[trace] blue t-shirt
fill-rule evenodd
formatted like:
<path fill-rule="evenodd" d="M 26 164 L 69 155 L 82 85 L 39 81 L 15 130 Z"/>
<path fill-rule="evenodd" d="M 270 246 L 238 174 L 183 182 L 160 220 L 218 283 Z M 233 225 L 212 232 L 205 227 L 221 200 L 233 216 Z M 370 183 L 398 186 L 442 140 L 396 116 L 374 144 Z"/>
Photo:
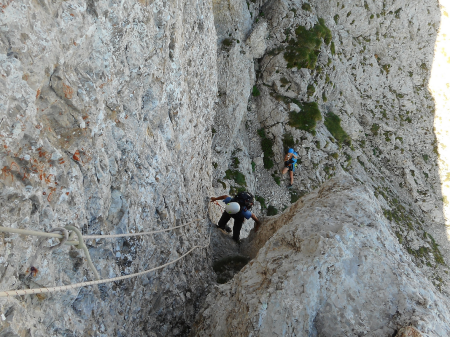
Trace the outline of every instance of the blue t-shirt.
<path fill-rule="evenodd" d="M 248 211 L 246 208 L 241 206 L 241 209 L 239 213 L 244 216 L 247 220 L 251 218 L 252 214 L 252 212 Z M 226 204 L 230 203 L 232 199 L 231 197 L 227 197 L 227 198 L 223 200 L 225 204 Z"/>

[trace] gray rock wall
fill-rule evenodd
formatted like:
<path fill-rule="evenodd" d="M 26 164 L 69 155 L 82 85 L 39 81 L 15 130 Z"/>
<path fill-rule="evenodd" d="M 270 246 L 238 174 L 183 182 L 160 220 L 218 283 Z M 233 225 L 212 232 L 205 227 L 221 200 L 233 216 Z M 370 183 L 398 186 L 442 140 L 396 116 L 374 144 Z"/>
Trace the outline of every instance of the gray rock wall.
<path fill-rule="evenodd" d="M 425 336 L 448 336 L 450 332 L 447 318 L 450 313 L 446 297 L 437 291 L 412 261 L 411 257 L 401 246 L 385 218 L 380 204 L 374 195 L 364 186 L 346 174 L 341 174 L 326 183 L 319 189 L 300 200 L 284 213 L 271 219 L 264 225 L 273 230 L 271 236 L 262 230 L 256 234 L 250 244 L 254 243 L 261 248 L 255 258 L 227 284 L 217 286 L 208 296 L 203 309 L 198 317 L 195 328 L 195 336 L 272 336 L 276 335 L 299 336 L 392 336 L 405 325 L 415 326 Z"/>
<path fill-rule="evenodd" d="M 195 245 L 208 243 L 208 221 L 217 222 L 221 212 L 216 206 L 208 208 L 206 195 L 232 194 L 243 188 L 257 194 L 256 215 L 281 212 L 303 195 L 313 193 L 277 218 L 268 219 L 258 235 L 250 231 L 254 222 L 246 221 L 241 234 L 249 237 L 240 247 L 221 231 L 212 232 L 213 249 L 197 250 L 177 264 L 147 276 L 106 285 L 45 295 L 0 299 L 0 336 L 126 336 L 186 336 L 212 281 L 211 261 L 240 252 L 256 258 L 233 282 L 213 291 L 197 323 L 198 334 L 270 335 L 276 332 L 291 334 L 330 335 L 337 331 L 347 334 L 391 335 L 401 325 L 412 324 L 431 336 L 447 336 L 448 309 L 443 303 L 449 282 L 447 262 L 450 246 L 445 234 L 437 160 L 439 155 L 433 128 L 434 102 L 427 89 L 440 13 L 437 2 L 386 1 L 382 3 L 342 1 L 302 3 L 288 0 L 172 1 L 29 1 L 3 3 L 0 18 L 0 217 L 2 226 L 46 231 L 69 224 L 77 226 L 87 235 L 149 231 L 187 223 L 186 228 L 136 239 L 90 240 L 86 243 L 101 278 L 130 274 L 174 260 Z M 66 246 L 49 252 L 38 249 L 36 237 L 0 234 L 0 290 L 68 284 L 93 279 L 81 251 Z M 321 44 L 316 65 L 309 67 L 288 67 L 284 54 L 299 25 L 311 30 L 320 20 L 330 29 L 332 44 Z M 301 155 L 293 189 L 288 191 L 280 174 L 285 147 L 289 144 Z M 300 112 L 302 103 L 316 102 L 321 113 L 314 130 L 300 129 L 290 122 L 291 112 Z M 344 142 L 325 121 L 335 114 L 348 137 Z M 385 275 L 394 287 L 372 288 L 368 276 L 383 284 Z M 346 177 L 326 182 L 343 169 L 356 179 Z M 311 207 L 316 202 L 324 206 L 314 214 Z M 261 129 L 269 142 L 262 146 Z"/>
<path fill-rule="evenodd" d="M 205 197 L 211 187 L 211 127 L 217 90 L 216 39 L 211 3 L 207 1 L 39 1 L 13 1 L 2 7 L 0 42 L 0 164 L 1 168 L 0 215 L 2 226 L 43 231 L 71 224 L 77 226 L 86 234 L 109 234 L 157 230 L 202 219 L 181 229 L 151 236 L 123 239 L 87 241 L 93 262 L 102 278 L 124 275 L 152 268 L 175 259 L 195 245 L 208 243 Z M 209 251 L 199 249 L 178 263 L 160 271 L 127 281 L 39 296 L 24 296 L 0 300 L 1 336 L 166 336 L 187 334 L 200 298 L 210 283 Z M 82 252 L 66 246 L 49 253 L 37 250 L 37 237 L 1 234 L 0 289 L 7 290 L 68 284 L 93 279 Z"/>
<path fill-rule="evenodd" d="M 262 203 L 260 213 L 265 214 L 281 212 L 300 197 L 319 187 L 342 168 L 374 190 L 390 223 L 398 238 L 418 264 L 437 287 L 449 293 L 449 271 L 445 264 L 450 256 L 450 246 L 444 220 L 441 186 L 447 178 L 439 176 L 439 160 L 440 154 L 434 130 L 435 123 L 442 125 L 439 119 L 435 121 L 435 104 L 428 87 L 434 59 L 434 48 L 441 15 L 445 17 L 445 10 L 436 2 L 385 1 L 384 3 L 343 1 L 299 3 L 294 1 L 281 0 L 266 2 L 257 1 L 249 6 L 254 28 L 263 22 L 267 25 L 266 52 L 255 62 L 256 86 L 260 94 L 250 97 L 242 124 L 245 125 L 244 152 L 254 167 L 251 180 L 255 180 L 254 191 Z M 309 67 L 289 65 L 285 56 L 293 42 L 299 38 L 295 32 L 301 25 L 311 32 L 319 26 L 319 18 L 330 31 L 331 37 L 327 44 L 321 36 L 322 45 L 316 50 L 317 61 Z M 293 188 L 287 191 L 288 178 L 280 175 L 283 165 L 284 149 L 288 144 L 296 149 L 300 157 Z M 310 114 L 301 107 L 305 104 L 317 104 L 319 113 L 315 127 L 300 126 L 291 120 L 292 113 Z M 329 122 L 333 115 L 337 117 L 346 137 L 335 132 L 336 122 Z M 261 128 L 272 145 L 262 147 Z M 241 146 L 236 136 L 235 147 L 230 152 Z M 267 157 L 274 163 L 267 166 Z"/>

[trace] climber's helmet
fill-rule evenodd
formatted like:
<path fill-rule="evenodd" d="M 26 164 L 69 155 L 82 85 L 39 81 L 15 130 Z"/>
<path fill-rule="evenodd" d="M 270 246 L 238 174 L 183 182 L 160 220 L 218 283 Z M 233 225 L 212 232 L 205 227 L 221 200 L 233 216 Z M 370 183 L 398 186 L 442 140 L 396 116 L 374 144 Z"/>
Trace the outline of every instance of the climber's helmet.
<path fill-rule="evenodd" d="M 225 208 L 225 211 L 230 214 L 235 214 L 239 212 L 240 211 L 240 207 L 239 203 L 235 202 L 231 202 L 227 204 Z"/>
<path fill-rule="evenodd" d="M 294 153 L 294 149 L 290 148 L 289 147 L 288 153 Z"/>

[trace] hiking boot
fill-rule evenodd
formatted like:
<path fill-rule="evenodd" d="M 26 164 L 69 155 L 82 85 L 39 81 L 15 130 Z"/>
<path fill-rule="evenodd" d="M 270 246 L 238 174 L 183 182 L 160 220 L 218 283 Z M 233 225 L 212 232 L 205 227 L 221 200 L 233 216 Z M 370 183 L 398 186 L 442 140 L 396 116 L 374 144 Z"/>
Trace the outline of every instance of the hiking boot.
<path fill-rule="evenodd" d="M 233 242 L 234 241 L 239 244 L 240 244 L 240 239 L 238 238 L 233 237 L 232 240 L 233 238 Z"/>
<path fill-rule="evenodd" d="M 292 188 L 293 186 L 293 184 L 290 184 L 286 187 L 288 188 Z"/>

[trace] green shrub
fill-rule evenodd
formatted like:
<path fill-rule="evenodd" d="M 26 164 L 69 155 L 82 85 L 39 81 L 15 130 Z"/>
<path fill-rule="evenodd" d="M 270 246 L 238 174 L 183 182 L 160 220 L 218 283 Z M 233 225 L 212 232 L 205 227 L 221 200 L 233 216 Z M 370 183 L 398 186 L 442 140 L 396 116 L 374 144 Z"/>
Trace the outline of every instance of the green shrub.
<path fill-rule="evenodd" d="M 313 84 L 309 84 L 307 87 L 307 94 L 308 96 L 312 96 L 315 92 L 315 88 Z"/>
<path fill-rule="evenodd" d="M 263 150 L 264 154 L 264 158 L 263 159 L 264 163 L 264 167 L 267 169 L 271 169 L 273 167 L 273 163 L 272 159 L 274 155 L 272 148 L 273 144 L 273 140 L 269 138 L 265 138 L 261 140 L 261 146 Z"/>
<path fill-rule="evenodd" d="M 304 3 L 301 8 L 306 11 L 311 11 L 311 7 L 310 4 L 306 3 Z"/>
<path fill-rule="evenodd" d="M 307 193 L 303 192 L 299 192 L 294 190 L 290 190 L 290 200 L 291 204 L 296 202 L 297 201 L 303 196 Z"/>
<path fill-rule="evenodd" d="M 374 123 L 371 128 L 371 131 L 373 135 L 378 135 L 378 131 L 380 128 L 380 126 L 378 124 Z"/>
<path fill-rule="evenodd" d="M 443 257 L 438 247 L 440 246 L 435 242 L 435 241 L 433 237 L 429 234 L 427 234 L 428 236 L 431 240 L 432 252 L 434 256 L 435 260 L 435 262 L 440 264 L 445 265 L 445 262 Z"/>
<path fill-rule="evenodd" d="M 261 204 L 261 208 L 264 209 L 266 209 L 265 199 L 263 197 L 259 196 L 255 196 L 255 199 Z"/>
<path fill-rule="evenodd" d="M 295 67 L 302 68 L 314 69 L 316 64 L 322 42 L 322 38 L 327 45 L 331 42 L 332 35 L 330 30 L 326 27 L 323 19 L 319 18 L 317 23 L 311 30 L 307 30 L 304 26 L 298 26 L 295 30 L 296 39 L 292 38 L 288 41 L 288 45 L 284 54 L 284 57 L 287 62 L 287 67 L 291 68 Z"/>
<path fill-rule="evenodd" d="M 330 50 L 333 56 L 335 53 L 335 47 L 334 40 L 332 43 L 331 41 Z"/>
<path fill-rule="evenodd" d="M 242 186 L 247 186 L 245 178 L 245 177 L 246 176 L 237 170 L 233 170 L 229 169 L 224 173 L 226 174 L 224 178 L 224 179 L 233 180 L 239 185 Z"/>
<path fill-rule="evenodd" d="M 252 96 L 256 97 L 259 96 L 260 96 L 260 92 L 257 86 L 255 86 L 257 85 L 253 86 L 252 92 Z"/>
<path fill-rule="evenodd" d="M 322 93 L 322 98 L 323 102 L 327 102 L 327 98 L 325 92 Z"/>
<path fill-rule="evenodd" d="M 264 168 L 269 169 L 271 169 L 274 165 L 274 163 L 272 159 L 267 157 L 264 157 L 263 160 Z"/>
<path fill-rule="evenodd" d="M 254 161 L 251 161 L 252 170 L 253 174 L 255 172 L 256 164 Z"/>
<path fill-rule="evenodd" d="M 267 210 L 267 215 L 270 216 L 277 215 L 278 213 L 278 211 L 274 206 L 270 205 Z"/>
<path fill-rule="evenodd" d="M 265 169 L 271 169 L 274 165 L 272 158 L 274 157 L 274 153 L 272 148 L 274 144 L 273 140 L 269 138 L 266 137 L 264 129 L 260 129 L 256 132 L 262 137 L 261 141 L 261 145 L 264 155 L 263 161 Z"/>
<path fill-rule="evenodd" d="M 301 104 L 298 104 L 301 110 L 300 112 L 291 111 L 289 114 L 289 125 L 298 129 L 310 132 L 310 133 L 315 134 L 315 130 L 316 122 L 321 120 L 322 118 L 320 111 L 316 102 L 306 102 Z"/>
<path fill-rule="evenodd" d="M 340 124 L 341 120 L 340 120 L 339 116 L 338 116 L 332 112 L 329 112 L 325 118 L 325 119 L 324 123 L 328 130 L 339 143 L 340 144 L 345 144 L 349 146 L 351 145 L 351 140 L 347 133 L 343 130 Z"/>
<path fill-rule="evenodd" d="M 272 176 L 277 185 L 280 185 L 281 184 L 281 180 L 279 176 L 275 173 L 273 174 L 272 175 Z"/>
<path fill-rule="evenodd" d="M 291 133 L 285 133 L 283 136 L 283 146 L 285 154 L 287 152 L 289 148 L 293 148 L 295 144 L 293 137 Z"/>
<path fill-rule="evenodd" d="M 339 20 L 339 16 L 337 13 L 334 17 L 334 20 L 337 25 Z"/>
<path fill-rule="evenodd" d="M 228 47 L 232 45 L 233 40 L 228 38 L 227 38 L 223 40 L 222 43 L 224 46 Z"/>

